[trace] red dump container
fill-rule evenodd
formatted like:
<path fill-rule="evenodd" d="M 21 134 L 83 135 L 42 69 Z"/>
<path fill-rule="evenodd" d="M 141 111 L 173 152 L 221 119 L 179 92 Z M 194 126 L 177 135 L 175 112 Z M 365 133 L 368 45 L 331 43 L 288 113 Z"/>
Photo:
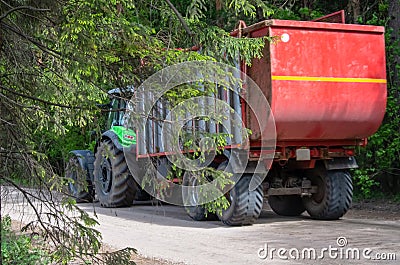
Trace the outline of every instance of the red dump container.
<path fill-rule="evenodd" d="M 265 36 L 274 37 L 275 41 L 266 43 L 263 53 L 263 58 L 254 60 L 251 67 L 244 69 L 251 78 L 258 84 L 269 100 L 274 116 L 276 124 L 278 146 L 337 145 L 352 145 L 361 144 L 361 140 L 373 134 L 381 124 L 386 108 L 386 84 L 384 27 L 374 26 L 279 20 L 267 20 L 239 30 L 235 30 L 231 35 L 236 36 L 257 38 Z M 252 126 L 251 118 L 246 121 L 248 127 L 253 130 L 253 135 L 258 135 L 256 126 Z"/>

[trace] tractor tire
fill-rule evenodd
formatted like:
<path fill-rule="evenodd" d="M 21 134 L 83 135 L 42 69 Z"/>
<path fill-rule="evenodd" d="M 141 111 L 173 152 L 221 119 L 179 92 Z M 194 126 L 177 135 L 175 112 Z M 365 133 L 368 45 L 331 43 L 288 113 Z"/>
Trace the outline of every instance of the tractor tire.
<path fill-rule="evenodd" d="M 68 193 L 75 199 L 77 203 L 92 202 L 94 197 L 94 191 L 92 185 L 88 179 L 88 172 L 81 157 L 74 156 L 70 158 L 65 170 L 65 175 L 67 179 L 71 179 L 68 183 Z"/>
<path fill-rule="evenodd" d="M 284 196 L 269 196 L 268 198 L 268 202 L 272 210 L 277 214 L 283 216 L 298 216 L 302 214 L 305 210 L 302 199 L 299 195 L 288 195 Z"/>
<path fill-rule="evenodd" d="M 190 204 L 194 205 L 196 206 L 184 206 L 185 209 L 190 218 L 191 218 L 196 221 L 207 221 L 216 220 L 218 219 L 216 215 L 212 213 L 206 213 L 206 208 L 202 205 L 196 205 L 198 201 L 197 194 L 194 192 L 190 194 L 183 194 L 183 198 L 185 201 L 185 199 L 189 200 Z M 190 172 L 185 172 L 182 185 L 185 186 L 190 186 L 194 187 L 197 186 L 197 179 L 190 174 Z"/>
<path fill-rule="evenodd" d="M 122 150 L 117 149 L 111 141 L 102 141 L 96 152 L 94 166 L 94 179 L 97 196 L 101 206 L 104 207 L 120 207 L 133 205 L 132 204 L 138 189 L 138 186 L 131 174 L 128 168 L 125 160 L 124 153 Z"/>
<path fill-rule="evenodd" d="M 312 218 L 322 220 L 336 220 L 342 217 L 347 212 L 351 205 L 352 201 L 353 188 L 350 174 L 345 171 L 336 170 L 332 171 L 328 171 L 324 169 L 315 169 L 310 172 L 309 178 L 312 184 L 318 187 L 318 192 L 307 198 L 303 198 L 304 205 L 307 211 Z"/>
<path fill-rule="evenodd" d="M 243 175 L 233 188 L 228 192 L 228 198 L 230 205 L 227 210 L 222 210 L 222 214 L 218 216 L 223 223 L 227 225 L 233 226 L 250 225 L 254 223 L 258 218 L 261 212 L 263 204 L 263 192 L 261 184 L 254 190 L 250 192 L 249 187 L 252 177 L 248 175 Z M 256 178 L 256 175 L 252 176 Z"/>

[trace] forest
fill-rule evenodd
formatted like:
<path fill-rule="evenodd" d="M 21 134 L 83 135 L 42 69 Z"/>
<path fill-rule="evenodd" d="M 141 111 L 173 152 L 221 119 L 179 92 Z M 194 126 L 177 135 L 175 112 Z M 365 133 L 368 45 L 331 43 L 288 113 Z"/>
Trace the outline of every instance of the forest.
<path fill-rule="evenodd" d="M 0 185 L 11 185 L 24 193 L 28 202 L 33 195 L 29 193 L 27 187 L 39 187 L 44 190 L 64 191 L 64 168 L 70 150 L 93 149 L 92 131 L 102 131 L 103 122 L 101 104 L 107 103 L 107 91 L 117 87 L 138 86 L 149 76 L 168 65 L 191 60 L 210 60 L 233 64 L 227 55 L 240 53 L 242 57 L 248 59 L 260 56 L 261 47 L 259 43 L 249 40 L 231 38 L 229 34 L 241 19 L 248 25 L 267 19 L 302 20 L 312 20 L 340 10 L 345 10 L 346 23 L 385 26 L 388 101 L 385 117 L 379 130 L 369 138 L 367 146 L 357 149 L 357 161 L 360 167 L 352 172 L 356 198 L 361 200 L 377 198 L 400 201 L 400 0 L 349 0 L 331 1 L 309 0 L 94 0 L 0 0 Z M 97 221 L 81 212 L 84 225 L 78 225 L 76 219 L 62 215 L 62 210 L 43 193 L 39 199 L 55 207 L 54 213 L 64 225 L 64 232 L 39 220 L 30 225 L 45 229 L 52 243 L 63 246 L 53 251 L 51 259 L 61 263 L 77 257 L 97 257 L 101 235 L 92 227 Z M 100 258 L 106 264 L 122 264 L 129 249 Z M 68 200 L 66 206 L 80 211 L 74 202 Z M 202 47 L 202 54 L 189 50 L 194 46 Z M 94 243 L 81 246 L 79 237 Z M 2 190 L 2 200 L 8 197 Z"/>

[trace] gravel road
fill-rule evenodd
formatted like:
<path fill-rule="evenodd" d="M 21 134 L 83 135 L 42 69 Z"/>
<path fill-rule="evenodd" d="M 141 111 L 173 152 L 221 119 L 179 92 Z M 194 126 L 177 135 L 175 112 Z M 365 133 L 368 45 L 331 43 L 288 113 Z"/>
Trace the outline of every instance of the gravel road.
<path fill-rule="evenodd" d="M 136 247 L 143 256 L 160 258 L 174 263 L 195 264 L 331 264 L 400 264 L 400 220 L 399 215 L 393 215 L 391 220 L 359 218 L 354 211 L 349 213 L 350 217 L 346 217 L 338 221 L 318 221 L 310 219 L 307 215 L 295 218 L 289 218 L 277 216 L 267 208 L 263 211 L 259 220 L 253 226 L 239 227 L 227 227 L 218 221 L 198 222 L 192 221 L 181 207 L 166 205 L 153 205 L 137 205 L 127 208 L 111 209 L 95 208 L 100 224 L 99 230 L 103 233 L 104 241 L 117 248 L 128 246 Z M 323 258 L 315 260 L 307 255 L 313 255 L 306 249 L 315 249 L 315 256 L 323 256 Z M 89 212 L 93 212 L 93 204 L 81 205 Z M 383 258 L 397 260 L 373 260 L 378 255 Z M 277 253 L 279 248 L 283 248 L 280 258 Z M 328 249 L 321 254 L 323 247 Z M 270 256 L 272 248 L 276 249 Z M 265 258 L 267 251 L 270 255 Z M 361 255 L 357 260 L 357 253 Z"/>
<path fill-rule="evenodd" d="M 126 208 L 109 209 L 99 207 L 98 203 L 92 204 L 80 204 L 82 208 L 92 214 L 95 210 L 100 224 L 97 228 L 103 235 L 104 243 L 116 249 L 129 246 L 137 249 L 142 257 L 139 257 L 138 264 L 185 264 L 189 265 L 218 264 L 375 264 L 400 264 L 400 214 L 397 207 L 389 213 L 384 209 L 381 213 L 375 210 L 355 209 L 350 211 L 341 221 L 318 221 L 310 219 L 305 213 L 302 217 L 290 218 L 277 216 L 267 206 L 263 211 L 260 217 L 254 225 L 242 227 L 228 227 L 218 221 L 196 222 L 190 219 L 182 207 L 147 203 L 143 203 Z M 29 215 L 29 209 L 25 206 L 15 207 L 19 204 L 15 199 L 13 207 L 2 201 L 2 215 L 8 214 L 15 220 L 21 219 L 22 213 L 26 219 Z"/>

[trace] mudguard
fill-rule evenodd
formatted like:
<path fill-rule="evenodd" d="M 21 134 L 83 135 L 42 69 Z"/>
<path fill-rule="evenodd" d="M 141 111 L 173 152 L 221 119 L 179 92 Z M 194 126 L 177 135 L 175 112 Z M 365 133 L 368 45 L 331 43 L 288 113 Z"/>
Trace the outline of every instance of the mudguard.
<path fill-rule="evenodd" d="M 124 152 L 125 160 L 128 166 L 130 173 L 133 177 L 140 187 L 137 192 L 135 199 L 141 201 L 150 199 L 151 197 L 141 186 L 143 181 L 141 180 L 145 174 L 147 169 L 146 164 L 149 161 L 146 159 L 137 159 L 136 146 L 136 142 L 128 146 L 123 146 L 120 141 L 118 136 L 113 130 L 108 130 L 102 134 L 102 141 L 106 140 L 110 140 L 116 148 Z M 96 152 L 100 142 L 98 142 L 96 146 L 95 151 Z"/>
<path fill-rule="evenodd" d="M 119 138 L 117 134 L 111 130 L 108 130 L 102 134 L 102 140 L 107 139 L 107 138 L 111 140 L 112 141 L 114 145 L 117 149 L 122 151 L 123 149 L 123 147 L 119 140 Z"/>
<path fill-rule="evenodd" d="M 327 170 L 332 170 L 347 169 L 351 169 L 358 168 L 358 165 L 356 161 L 355 157 L 345 157 L 343 158 L 334 158 L 329 160 L 325 160 L 325 166 Z"/>

